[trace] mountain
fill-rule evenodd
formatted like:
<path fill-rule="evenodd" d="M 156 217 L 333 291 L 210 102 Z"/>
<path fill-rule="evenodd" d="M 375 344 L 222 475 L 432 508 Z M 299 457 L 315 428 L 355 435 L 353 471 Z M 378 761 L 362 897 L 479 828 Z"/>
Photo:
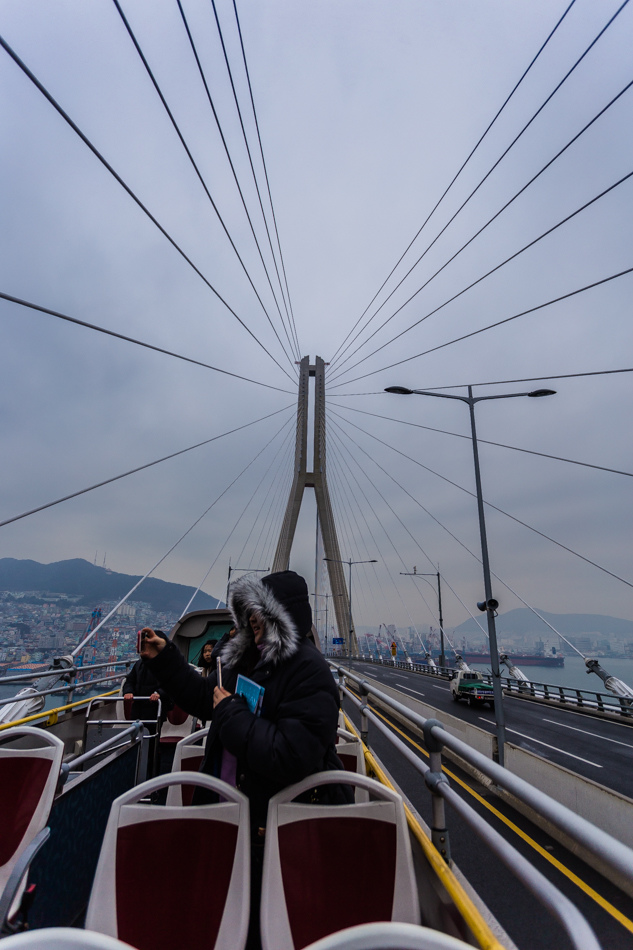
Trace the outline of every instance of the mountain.
<path fill-rule="evenodd" d="M 82 597 L 82 602 L 91 607 L 100 601 L 121 599 L 141 577 L 112 572 L 108 569 L 94 565 L 83 559 L 73 559 L 47 564 L 42 564 L 32 560 L 21 560 L 10 558 L 0 558 L 0 591 L 46 591 Z M 171 611 L 180 613 L 194 593 L 195 588 L 149 577 L 132 595 L 130 602 L 141 601 L 148 603 L 155 611 Z M 192 605 L 192 609 L 216 608 L 220 603 L 217 599 L 200 591 Z"/>
<path fill-rule="evenodd" d="M 538 613 L 556 629 L 565 636 L 578 636 L 597 633 L 606 637 L 613 636 L 622 637 L 633 641 L 633 621 L 626 620 L 605 615 L 581 614 L 557 614 L 538 609 Z M 500 634 L 534 635 L 548 639 L 555 635 L 552 630 L 527 608 L 518 608 L 499 615 L 496 622 L 497 629 Z M 454 629 L 456 635 L 470 635 L 481 632 L 473 620 L 469 619 Z M 485 615 L 482 615 L 483 624 L 485 628 Z"/>

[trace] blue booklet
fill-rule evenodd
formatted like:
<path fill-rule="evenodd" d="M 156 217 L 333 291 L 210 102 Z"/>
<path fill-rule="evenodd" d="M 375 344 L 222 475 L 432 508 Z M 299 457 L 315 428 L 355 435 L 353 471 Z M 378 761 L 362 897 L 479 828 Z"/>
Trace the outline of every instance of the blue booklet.
<path fill-rule="evenodd" d="M 265 688 L 252 680 L 240 674 L 238 676 L 235 690 L 236 694 L 244 697 L 251 712 L 258 716 L 260 716 Z"/>

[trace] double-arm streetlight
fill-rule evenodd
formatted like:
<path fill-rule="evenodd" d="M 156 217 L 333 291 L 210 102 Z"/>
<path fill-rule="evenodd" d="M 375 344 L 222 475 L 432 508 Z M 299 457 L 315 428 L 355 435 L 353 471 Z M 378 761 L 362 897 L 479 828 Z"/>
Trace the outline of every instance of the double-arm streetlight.
<path fill-rule="evenodd" d="M 496 633 L 495 618 L 498 601 L 493 598 L 489 562 L 487 541 L 476 431 L 474 407 L 479 401 L 527 396 L 533 398 L 554 395 L 555 391 L 547 389 L 540 389 L 528 392 L 510 393 L 474 397 L 472 391 L 472 386 L 468 386 L 468 396 L 455 395 L 430 391 L 416 390 L 397 386 L 385 388 L 386 393 L 408 395 L 412 394 L 459 400 L 467 404 L 469 408 L 475 473 L 477 503 L 478 508 L 485 593 L 485 602 L 478 603 L 479 609 L 486 612 L 489 637 L 497 735 L 498 757 L 499 764 L 504 765 L 505 726 L 500 675 L 499 657 Z"/>
<path fill-rule="evenodd" d="M 440 572 L 425 573 L 417 572 L 415 565 L 413 572 L 399 572 L 404 576 L 410 576 L 426 578 L 432 576 L 437 578 L 438 609 L 439 613 L 440 641 L 440 667 L 446 667 L 442 610 Z M 430 581 L 426 581 L 431 587 L 432 585 Z"/>
<path fill-rule="evenodd" d="M 349 565 L 349 590 L 348 595 L 349 617 L 349 628 L 348 651 L 351 658 L 351 654 L 353 639 L 352 610 L 352 565 L 371 563 L 377 563 L 377 559 L 359 561 L 345 560 L 324 557 L 322 560 Z"/>
<path fill-rule="evenodd" d="M 271 568 L 262 569 L 246 568 L 232 567 L 229 558 L 226 595 L 226 603 L 228 608 L 228 603 L 229 593 L 231 574 L 238 571 L 240 572 L 255 573 L 268 573 Z"/>

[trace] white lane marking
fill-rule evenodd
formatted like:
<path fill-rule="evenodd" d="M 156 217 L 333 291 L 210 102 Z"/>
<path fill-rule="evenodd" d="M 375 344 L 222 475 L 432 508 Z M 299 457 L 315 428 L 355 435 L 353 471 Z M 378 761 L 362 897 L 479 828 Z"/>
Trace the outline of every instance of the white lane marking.
<path fill-rule="evenodd" d="M 520 736 L 532 742 L 542 745 L 559 753 L 566 755 L 582 762 L 598 768 L 603 768 L 603 766 L 596 763 L 573 754 L 537 739 L 519 732 L 506 726 L 506 731 Z M 491 722 L 483 717 L 478 717 L 489 724 Z"/>
<path fill-rule="evenodd" d="M 397 684 L 399 685 L 403 688 L 417 695 L 424 696 L 425 694 L 409 687 L 404 684 Z"/>
<path fill-rule="evenodd" d="M 594 733 L 562 723 L 547 719 L 543 719 L 543 721 L 579 732 L 586 735 L 598 738 L 604 741 L 608 741 L 617 744 L 621 745 L 627 748 L 633 749 L 633 745 L 616 740 L 609 737 Z"/>

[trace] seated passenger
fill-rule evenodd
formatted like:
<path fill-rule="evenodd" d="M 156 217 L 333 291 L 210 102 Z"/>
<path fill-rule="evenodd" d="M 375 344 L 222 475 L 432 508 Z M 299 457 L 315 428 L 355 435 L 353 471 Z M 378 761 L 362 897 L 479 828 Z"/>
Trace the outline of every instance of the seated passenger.
<path fill-rule="evenodd" d="M 196 665 L 200 673 L 200 675 L 206 678 L 211 670 L 215 665 L 212 656 L 215 644 L 215 641 L 210 639 L 205 642 L 200 652 Z"/>

